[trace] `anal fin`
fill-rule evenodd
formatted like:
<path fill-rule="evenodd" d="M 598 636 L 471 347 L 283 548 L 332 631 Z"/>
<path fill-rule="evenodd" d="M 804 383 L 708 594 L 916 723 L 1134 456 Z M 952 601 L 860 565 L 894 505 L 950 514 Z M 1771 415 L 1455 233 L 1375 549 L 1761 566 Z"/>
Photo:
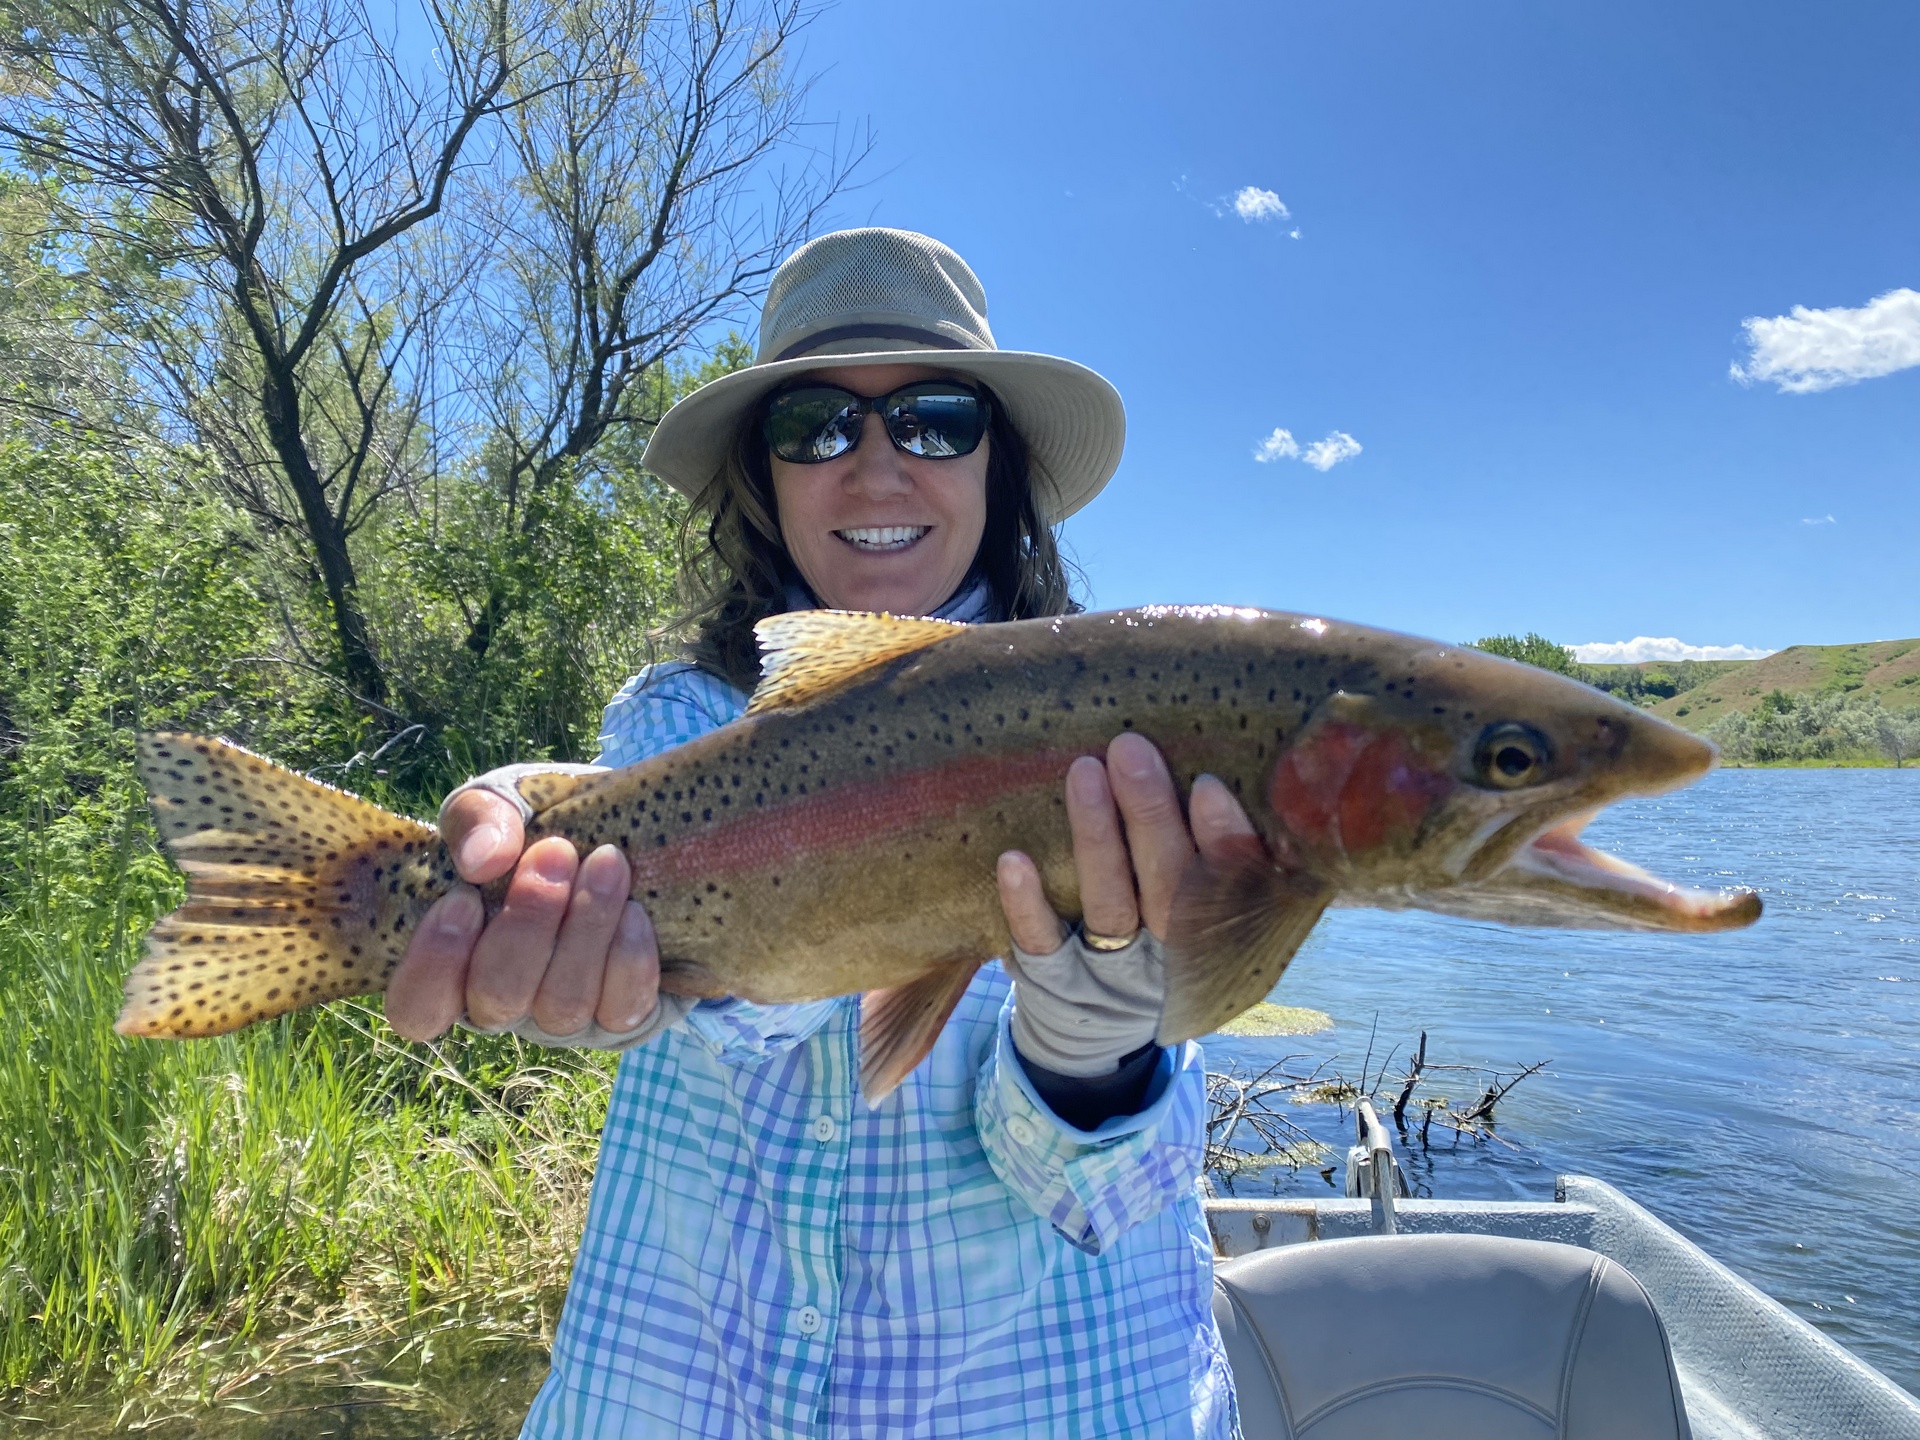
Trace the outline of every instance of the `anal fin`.
<path fill-rule="evenodd" d="M 1266 997 L 1333 897 L 1331 889 L 1306 873 L 1277 867 L 1257 838 L 1249 835 L 1222 854 L 1195 857 L 1183 877 L 1173 905 L 1166 948 L 1166 997 L 1156 1041 L 1169 1046 L 1213 1032 Z"/>
<path fill-rule="evenodd" d="M 905 985 L 866 992 L 861 1001 L 860 1048 L 860 1085 L 868 1104 L 876 1105 L 893 1091 L 933 1048 L 939 1034 L 983 961 L 977 959 L 948 961 Z"/>

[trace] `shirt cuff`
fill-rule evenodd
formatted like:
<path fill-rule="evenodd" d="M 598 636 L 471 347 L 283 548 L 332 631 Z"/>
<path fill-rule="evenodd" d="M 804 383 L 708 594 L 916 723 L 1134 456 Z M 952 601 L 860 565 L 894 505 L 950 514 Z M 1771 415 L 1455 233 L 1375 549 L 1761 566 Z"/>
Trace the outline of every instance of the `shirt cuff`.
<path fill-rule="evenodd" d="M 1040 1101 L 1069 1127 L 1089 1132 L 1113 1117 L 1135 1114 L 1147 1105 L 1147 1096 L 1159 1071 L 1163 1049 L 1151 1041 L 1121 1058 L 1113 1070 L 1098 1076 L 1071 1075 L 1048 1069 L 1029 1058 L 1014 1041 L 1014 1053 Z"/>
<path fill-rule="evenodd" d="M 1131 1113 L 1112 1115 L 1090 1128 L 1081 1128 L 1059 1114 L 1045 1100 L 1013 1043 L 1010 1026 L 1013 1002 L 1011 995 L 1000 1017 L 994 1052 L 989 1063 L 993 1064 L 1003 1085 L 1010 1084 L 1020 1099 L 1011 1113 L 1026 1113 L 1045 1122 L 1047 1128 L 1079 1145 L 1097 1146 L 1155 1127 L 1172 1106 L 1172 1076 L 1184 1061 L 1184 1047 L 1172 1048 L 1157 1047 L 1159 1056 L 1148 1078 L 1140 1107 Z"/>
<path fill-rule="evenodd" d="M 1153 1216 L 1193 1182 L 1192 1149 L 1182 1138 L 1192 1119 L 1180 1105 L 1182 1073 L 1199 1062 L 1191 1043 L 1159 1052 L 1143 1108 L 1133 1114 L 1113 1116 L 1090 1129 L 1081 1129 L 1059 1115 L 1041 1099 L 1012 1045 L 1010 1029 L 1011 997 L 1002 1012 L 994 1048 L 981 1068 L 976 1093 L 975 1120 L 988 1161 L 1002 1182 L 1071 1244 L 1087 1253 L 1100 1253 L 1133 1226 Z M 1162 1134 L 1170 1116 L 1182 1136 Z"/>

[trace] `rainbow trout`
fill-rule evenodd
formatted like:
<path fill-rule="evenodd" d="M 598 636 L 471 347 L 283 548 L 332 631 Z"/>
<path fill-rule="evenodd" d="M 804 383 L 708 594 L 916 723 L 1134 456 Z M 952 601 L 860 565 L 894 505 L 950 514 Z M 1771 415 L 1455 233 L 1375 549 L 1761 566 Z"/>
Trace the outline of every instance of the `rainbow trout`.
<path fill-rule="evenodd" d="M 1010 847 L 1030 853 L 1060 914 L 1080 913 L 1062 781 L 1070 762 L 1132 729 L 1158 745 L 1183 793 L 1203 771 L 1218 775 L 1244 803 L 1263 842 L 1191 864 L 1169 922 L 1162 1044 L 1207 1034 L 1265 997 L 1329 905 L 1417 908 L 1514 924 L 1710 932 L 1752 923 L 1758 896 L 1684 890 L 1581 844 L 1577 832 L 1600 806 L 1689 784 L 1714 764 L 1710 744 L 1581 683 L 1469 649 L 1308 617 L 1246 609 L 1157 607 L 984 626 L 817 610 L 763 620 L 764 677 L 743 719 L 636 766 L 587 776 L 531 775 L 518 787 L 535 812 L 526 833 L 621 847 L 658 935 L 664 991 L 776 1003 L 862 992 L 861 1085 L 871 1099 L 887 1094 L 925 1054 L 979 965 L 1011 943 L 995 891 L 995 858 Z M 459 882 L 438 832 L 216 740 L 165 732 L 141 737 L 141 768 L 165 842 L 190 882 L 188 899 L 153 928 L 117 1027 L 126 1035 L 212 1036 L 330 998 L 381 991 L 427 906 Z"/>

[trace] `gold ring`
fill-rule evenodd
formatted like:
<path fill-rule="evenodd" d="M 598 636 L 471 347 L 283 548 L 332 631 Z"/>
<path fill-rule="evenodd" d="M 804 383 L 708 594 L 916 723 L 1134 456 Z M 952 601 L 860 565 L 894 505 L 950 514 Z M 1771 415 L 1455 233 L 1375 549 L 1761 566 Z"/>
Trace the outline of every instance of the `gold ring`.
<path fill-rule="evenodd" d="M 1123 937 L 1098 934 L 1082 926 L 1082 939 L 1088 948 L 1097 952 L 1110 953 L 1124 950 L 1133 944 L 1140 934 L 1140 928 Z"/>

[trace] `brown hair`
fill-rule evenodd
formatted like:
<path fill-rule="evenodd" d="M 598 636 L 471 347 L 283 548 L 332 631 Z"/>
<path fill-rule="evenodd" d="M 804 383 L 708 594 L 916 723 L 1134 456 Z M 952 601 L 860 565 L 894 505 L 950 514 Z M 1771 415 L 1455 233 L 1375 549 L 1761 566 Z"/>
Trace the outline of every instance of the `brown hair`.
<path fill-rule="evenodd" d="M 681 532 L 681 582 L 685 608 L 667 629 L 684 637 L 683 658 L 745 690 L 754 689 L 760 668 L 753 626 L 762 618 L 786 610 L 788 585 L 800 580 L 780 534 L 768 455 L 757 405 L 740 427 L 725 463 L 694 500 Z M 996 398 L 989 395 L 987 510 L 982 539 L 965 583 L 984 580 L 999 612 L 1011 620 L 1062 614 L 1081 608 L 1071 598 L 1068 568 L 1037 508 L 1029 450 Z"/>

